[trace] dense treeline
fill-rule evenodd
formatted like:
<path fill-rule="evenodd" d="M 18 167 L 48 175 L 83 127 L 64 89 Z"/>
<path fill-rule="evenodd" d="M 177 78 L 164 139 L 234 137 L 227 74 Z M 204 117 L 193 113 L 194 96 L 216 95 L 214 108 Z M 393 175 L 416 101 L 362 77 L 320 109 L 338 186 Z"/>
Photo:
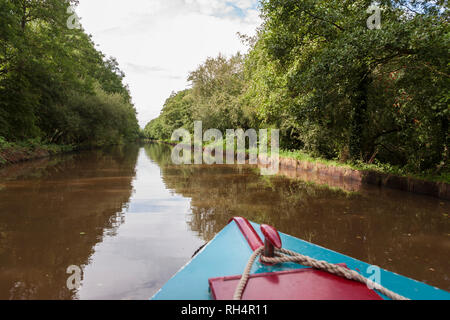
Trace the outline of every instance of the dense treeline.
<path fill-rule="evenodd" d="M 111 144 L 137 138 L 139 131 L 136 114 L 128 89 L 121 83 L 124 76 L 114 58 L 107 59 L 101 52 L 97 51 L 91 38 L 80 28 L 70 28 L 75 24 L 69 6 L 75 5 L 77 1 L 47 0 L 0 0 L 0 136 L 10 141 L 21 141 L 31 139 L 48 143 L 86 145 L 98 145 Z"/>
<path fill-rule="evenodd" d="M 262 26 L 255 38 L 243 38 L 251 46 L 247 56 L 237 55 L 228 59 L 221 56 L 208 60 L 189 76 L 193 87 L 172 95 L 165 103 L 161 116 L 148 124 L 145 131 L 150 138 L 169 139 L 172 131 L 182 126 L 192 130 L 192 120 L 203 120 L 205 128 L 246 128 L 275 127 L 281 130 L 281 146 L 286 149 L 304 150 L 315 156 L 346 161 L 395 165 L 406 172 L 422 172 L 439 173 L 448 172 L 449 142 L 449 100 L 450 74 L 448 56 L 449 45 L 448 8 L 447 1 L 408 1 L 394 0 L 378 1 L 381 12 L 381 29 L 369 29 L 366 24 L 370 14 L 366 12 L 372 1 L 314 0 L 262 0 L 261 5 Z"/>

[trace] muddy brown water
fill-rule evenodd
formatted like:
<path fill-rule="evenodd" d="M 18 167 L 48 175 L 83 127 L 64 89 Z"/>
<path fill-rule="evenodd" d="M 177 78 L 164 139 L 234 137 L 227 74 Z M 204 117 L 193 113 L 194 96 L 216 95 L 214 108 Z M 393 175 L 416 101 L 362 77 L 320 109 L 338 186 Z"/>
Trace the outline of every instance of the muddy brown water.
<path fill-rule="evenodd" d="M 450 202 L 415 194 L 366 186 L 356 192 L 352 192 L 282 176 L 270 177 L 261 176 L 257 168 L 248 166 L 173 166 L 170 160 L 171 149 L 166 145 L 151 144 L 143 146 L 130 146 L 99 151 L 89 151 L 15 165 L 0 170 L 0 299 L 148 299 L 181 267 L 187 263 L 194 252 L 223 228 L 232 216 L 243 216 L 256 222 L 272 224 L 281 231 L 350 256 L 449 291 L 450 213 Z M 81 271 L 79 288 L 70 290 L 67 286 L 69 266 L 78 266 Z"/>

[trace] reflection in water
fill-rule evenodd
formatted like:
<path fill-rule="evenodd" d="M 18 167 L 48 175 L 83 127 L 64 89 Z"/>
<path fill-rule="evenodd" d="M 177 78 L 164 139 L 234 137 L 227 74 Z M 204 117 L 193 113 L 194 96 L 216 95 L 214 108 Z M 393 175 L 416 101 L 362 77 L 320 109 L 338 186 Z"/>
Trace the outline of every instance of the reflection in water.
<path fill-rule="evenodd" d="M 72 299 L 75 295 L 66 288 L 66 268 L 71 265 L 83 266 L 89 263 L 88 259 L 96 243 L 101 242 L 105 233 L 114 235 L 123 218 L 122 208 L 131 195 L 131 182 L 134 176 L 137 148 L 117 149 L 108 152 L 94 151 L 49 160 L 9 167 L 1 171 L 1 181 L 3 188 L 0 192 L 0 299 Z"/>
<path fill-rule="evenodd" d="M 161 165 L 164 179 L 167 187 L 184 196 L 192 199 L 191 204 L 192 215 L 188 225 L 204 239 L 209 240 L 226 225 L 230 218 L 237 215 L 245 217 L 256 222 L 272 224 L 281 231 L 381 267 L 448 290 L 450 289 L 449 269 L 450 227 L 448 216 L 450 212 L 450 202 L 400 191 L 366 186 L 358 193 L 352 193 L 279 176 L 273 177 L 263 177 L 255 173 L 255 169 L 243 166 L 170 166 L 170 153 L 165 146 L 151 145 L 146 147 L 147 154 Z"/>
<path fill-rule="evenodd" d="M 158 144 L 150 144 L 141 148 L 133 146 L 102 151 L 89 151 L 0 169 L 0 299 L 148 299 L 181 267 L 185 264 L 196 249 L 222 229 L 231 217 L 239 215 L 257 222 L 272 224 L 281 231 L 445 289 L 450 290 L 448 253 L 450 245 L 450 227 L 447 215 L 450 211 L 450 203 L 432 198 L 395 191 L 368 187 L 355 194 L 282 177 L 263 177 L 258 174 L 258 169 L 250 166 L 175 166 L 171 164 L 170 147 Z M 82 285 L 79 290 L 71 291 L 66 288 L 66 268 L 71 265 L 81 266 L 83 270 Z"/>

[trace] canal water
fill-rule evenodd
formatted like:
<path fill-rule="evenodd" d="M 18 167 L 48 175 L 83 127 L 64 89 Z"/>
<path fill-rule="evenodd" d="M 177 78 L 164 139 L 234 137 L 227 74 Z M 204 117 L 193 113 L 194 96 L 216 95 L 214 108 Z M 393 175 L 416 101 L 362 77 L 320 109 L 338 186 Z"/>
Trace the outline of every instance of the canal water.
<path fill-rule="evenodd" d="M 280 176 L 270 177 L 260 175 L 258 168 L 250 166 L 177 166 L 171 164 L 171 150 L 167 145 L 150 144 L 143 146 L 130 146 L 99 151 L 88 151 L 10 166 L 0 170 L 0 299 L 148 299 L 188 261 L 196 250 L 222 229 L 232 216 L 243 216 L 256 222 L 274 225 L 281 231 L 350 256 L 446 290 L 450 292 L 450 221 L 450 202 L 394 190 L 368 187 L 352 192 L 329 186 Z M 67 273 L 67 268 L 79 268 L 79 287 L 75 289 L 78 272 Z"/>

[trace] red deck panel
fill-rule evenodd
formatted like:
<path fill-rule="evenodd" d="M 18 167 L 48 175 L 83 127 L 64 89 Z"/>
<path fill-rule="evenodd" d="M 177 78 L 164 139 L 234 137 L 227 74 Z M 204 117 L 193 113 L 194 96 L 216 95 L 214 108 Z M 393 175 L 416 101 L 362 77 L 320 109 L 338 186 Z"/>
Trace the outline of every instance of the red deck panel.
<path fill-rule="evenodd" d="M 242 297 L 243 300 L 383 300 L 375 291 L 371 290 L 364 284 L 346 279 L 326 272 L 308 268 L 302 269 L 251 275 Z M 232 300 L 234 292 L 241 277 L 241 276 L 224 277 L 209 279 L 210 286 L 213 298 L 217 300 Z"/>

